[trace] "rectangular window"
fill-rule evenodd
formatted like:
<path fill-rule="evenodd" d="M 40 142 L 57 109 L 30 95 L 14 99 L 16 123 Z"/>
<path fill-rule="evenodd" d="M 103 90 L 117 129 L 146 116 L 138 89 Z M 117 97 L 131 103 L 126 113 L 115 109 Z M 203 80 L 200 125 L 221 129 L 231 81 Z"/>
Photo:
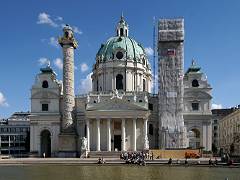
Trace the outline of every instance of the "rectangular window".
<path fill-rule="evenodd" d="M 198 111 L 199 109 L 199 103 L 192 103 L 192 110 L 194 111 Z"/>
<path fill-rule="evenodd" d="M 214 126 L 214 130 L 217 130 L 217 126 Z"/>
<path fill-rule="evenodd" d="M 148 106 L 149 104 L 149 110 L 153 111 L 153 104 L 149 103 Z"/>
<path fill-rule="evenodd" d="M 42 111 L 48 111 L 48 104 L 42 104 Z"/>
<path fill-rule="evenodd" d="M 152 135 L 153 135 L 153 124 L 149 124 L 149 134 Z"/>

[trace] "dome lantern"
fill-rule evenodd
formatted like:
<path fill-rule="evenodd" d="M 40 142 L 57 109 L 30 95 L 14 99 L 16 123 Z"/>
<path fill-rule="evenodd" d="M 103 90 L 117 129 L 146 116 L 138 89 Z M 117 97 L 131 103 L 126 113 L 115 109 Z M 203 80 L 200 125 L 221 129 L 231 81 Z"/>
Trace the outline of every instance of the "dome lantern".
<path fill-rule="evenodd" d="M 123 14 L 122 14 L 119 22 L 117 26 L 117 36 L 119 37 L 123 36 L 127 37 L 128 35 L 128 25 L 124 19 Z"/>

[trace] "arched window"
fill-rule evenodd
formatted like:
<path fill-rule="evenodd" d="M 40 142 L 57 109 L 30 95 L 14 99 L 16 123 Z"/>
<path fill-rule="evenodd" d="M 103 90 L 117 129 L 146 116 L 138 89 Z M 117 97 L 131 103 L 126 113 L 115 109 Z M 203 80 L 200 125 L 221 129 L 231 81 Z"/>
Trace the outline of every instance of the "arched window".
<path fill-rule="evenodd" d="M 122 90 L 123 88 L 123 76 L 120 74 L 119 73 L 116 77 L 116 89 L 118 90 Z"/>
<path fill-rule="evenodd" d="M 197 129 L 195 128 L 191 130 L 194 134 L 195 139 L 196 138 L 200 138 L 200 131 Z"/>
<path fill-rule="evenodd" d="M 120 36 L 123 36 L 123 28 L 120 28 Z"/>
<path fill-rule="evenodd" d="M 144 78 L 143 81 L 143 91 L 146 91 L 146 82 Z"/>
<path fill-rule="evenodd" d="M 143 65 L 145 65 L 145 59 L 142 60 Z"/>
<path fill-rule="evenodd" d="M 188 134 L 189 134 L 189 147 L 193 148 L 195 149 L 200 147 L 200 140 L 201 134 L 199 130 L 200 129 L 194 128 L 190 130 Z"/>
<path fill-rule="evenodd" d="M 42 88 L 48 88 L 48 81 L 44 80 L 42 83 Z"/>
<path fill-rule="evenodd" d="M 199 87 L 199 85 L 198 80 L 194 79 L 192 82 L 192 87 Z"/>

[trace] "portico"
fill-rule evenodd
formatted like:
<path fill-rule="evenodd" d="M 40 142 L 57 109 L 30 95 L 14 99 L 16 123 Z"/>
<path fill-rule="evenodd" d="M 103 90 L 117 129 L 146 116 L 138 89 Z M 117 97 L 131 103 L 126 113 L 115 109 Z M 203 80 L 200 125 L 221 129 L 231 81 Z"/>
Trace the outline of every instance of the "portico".
<path fill-rule="evenodd" d="M 89 151 L 134 151 L 148 149 L 148 137 L 147 133 L 148 127 L 147 125 L 149 113 L 145 107 L 132 103 L 127 102 L 123 99 L 116 98 L 112 99 L 109 98 L 108 103 L 102 102 L 87 105 L 86 118 L 86 134 L 88 143 L 87 147 Z M 118 107 L 114 106 L 117 104 Z"/>
<path fill-rule="evenodd" d="M 148 148 L 147 127 L 147 119 L 133 118 L 98 118 L 94 119 L 86 119 L 86 125 L 88 145 L 88 151 L 133 151 L 142 150 Z M 144 134 L 140 134 L 141 131 Z M 139 143 L 137 146 L 137 141 Z"/>

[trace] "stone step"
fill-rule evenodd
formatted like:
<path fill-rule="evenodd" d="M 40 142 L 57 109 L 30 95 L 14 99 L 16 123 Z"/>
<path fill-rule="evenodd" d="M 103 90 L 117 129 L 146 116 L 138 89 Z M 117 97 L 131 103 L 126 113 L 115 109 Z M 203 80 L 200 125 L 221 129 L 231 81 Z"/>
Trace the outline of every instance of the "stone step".
<path fill-rule="evenodd" d="M 120 157 L 121 152 L 119 151 L 110 151 L 112 152 L 104 151 L 90 151 L 88 154 L 89 157 L 91 158 L 106 157 L 104 158 L 108 157 L 112 157 L 112 158 L 116 157 Z"/>

